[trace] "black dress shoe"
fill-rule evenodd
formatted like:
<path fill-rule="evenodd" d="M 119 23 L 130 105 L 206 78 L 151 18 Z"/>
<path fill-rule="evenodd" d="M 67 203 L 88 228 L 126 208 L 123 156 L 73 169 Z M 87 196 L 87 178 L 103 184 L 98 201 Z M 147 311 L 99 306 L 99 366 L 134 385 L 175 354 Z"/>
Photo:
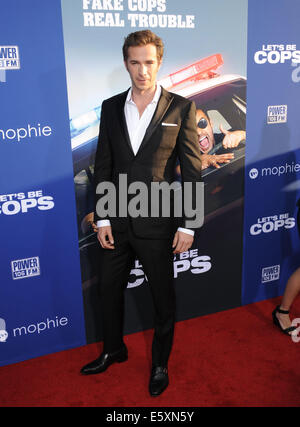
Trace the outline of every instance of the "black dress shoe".
<path fill-rule="evenodd" d="M 115 352 L 111 353 L 102 353 L 99 358 L 84 366 L 81 370 L 81 374 L 86 375 L 97 374 L 103 372 L 112 364 L 116 362 L 120 363 L 126 361 L 128 358 L 128 352 L 126 346 L 124 345 L 121 349 Z"/>
<path fill-rule="evenodd" d="M 151 373 L 151 375 L 149 385 L 149 391 L 151 396 L 159 396 L 167 387 L 169 383 L 168 372 L 167 368 L 163 367 L 153 367 Z"/>

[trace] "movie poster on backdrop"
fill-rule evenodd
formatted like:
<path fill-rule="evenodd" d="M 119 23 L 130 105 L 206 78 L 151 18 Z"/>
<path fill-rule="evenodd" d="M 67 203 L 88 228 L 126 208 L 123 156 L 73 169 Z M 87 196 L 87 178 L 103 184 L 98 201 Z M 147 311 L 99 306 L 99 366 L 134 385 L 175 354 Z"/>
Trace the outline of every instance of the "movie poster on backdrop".
<path fill-rule="evenodd" d="M 300 100 L 299 93 L 300 85 L 300 37 L 298 29 L 298 18 L 300 11 L 300 3 L 291 0 L 278 4 L 274 9 L 272 0 L 262 1 L 252 1 L 249 10 L 249 28 L 258 28 L 259 30 L 251 32 L 248 42 L 248 76 L 249 80 L 247 101 L 248 105 L 247 123 L 249 143 L 246 148 L 245 200 L 245 222 L 244 231 L 245 237 L 242 302 L 246 304 L 279 296 L 283 294 L 289 276 L 299 265 L 299 253 L 300 249 L 297 225 L 297 203 L 300 197 L 300 180 L 299 118 Z M 268 16 L 263 15 L 269 3 Z M 286 7 L 290 2 L 293 7 Z M 281 25 L 288 22 L 290 25 Z"/>
<path fill-rule="evenodd" d="M 124 37 L 132 32 L 149 28 L 163 39 L 165 47 L 164 59 L 158 75 L 159 81 L 162 86 L 195 102 L 197 109 L 195 120 L 198 125 L 199 150 L 206 155 L 230 154 L 228 163 L 220 163 L 218 167 L 210 166 L 204 161 L 202 173 L 205 186 L 205 223 L 191 250 L 174 256 L 174 277 L 177 296 L 177 321 L 234 307 L 240 305 L 241 284 L 243 199 L 246 115 L 247 0 L 210 1 L 176 0 L 62 0 L 62 9 L 72 150 L 73 159 L 81 267 L 87 338 L 88 342 L 101 338 L 101 324 L 98 307 L 97 286 L 97 273 L 99 266 L 99 247 L 93 227 L 93 192 L 92 187 L 93 167 L 103 100 L 130 88 L 130 80 L 123 63 L 122 48 Z M 149 291 L 141 263 L 136 259 L 130 274 L 126 296 L 126 312 L 125 333 L 152 327 L 152 321 Z M 236 147 L 226 148 L 229 140 L 235 142 Z M 180 169 L 173 173 L 180 181 Z"/>

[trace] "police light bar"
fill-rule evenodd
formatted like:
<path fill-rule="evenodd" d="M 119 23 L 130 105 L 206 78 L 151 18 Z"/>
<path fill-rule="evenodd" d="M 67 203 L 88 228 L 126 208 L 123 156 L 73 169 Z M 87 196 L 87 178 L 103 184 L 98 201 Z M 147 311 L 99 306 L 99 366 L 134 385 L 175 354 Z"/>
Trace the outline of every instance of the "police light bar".
<path fill-rule="evenodd" d="M 85 129 L 86 128 L 90 125 L 94 123 L 99 120 L 98 119 L 97 114 L 95 110 L 93 110 L 80 116 L 72 120 L 71 123 L 74 129 L 81 130 Z"/>
<path fill-rule="evenodd" d="M 164 78 L 159 81 L 160 84 L 167 89 L 173 87 L 189 80 L 194 80 L 207 79 L 216 76 L 215 72 L 217 68 L 224 64 L 223 59 L 221 54 L 215 54 L 199 61 L 172 74 Z"/>

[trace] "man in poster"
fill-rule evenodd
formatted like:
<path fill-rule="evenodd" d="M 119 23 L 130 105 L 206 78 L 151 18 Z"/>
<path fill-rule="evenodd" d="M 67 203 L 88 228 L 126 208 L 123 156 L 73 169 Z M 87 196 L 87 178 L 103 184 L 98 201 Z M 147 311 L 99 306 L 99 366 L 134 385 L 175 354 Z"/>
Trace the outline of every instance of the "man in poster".
<path fill-rule="evenodd" d="M 102 107 L 100 130 L 94 173 L 96 187 L 103 182 L 110 182 L 115 185 L 117 205 L 122 195 L 118 186 L 120 174 L 127 176 L 128 184 L 142 181 L 149 189 L 152 182 L 173 182 L 176 159 L 179 158 L 183 184 L 187 182 L 192 183 L 192 198 L 195 206 L 196 192 L 196 185 L 201 180 L 201 161 L 197 139 L 195 116 L 195 105 L 186 99 L 166 91 L 155 80 L 162 62 L 163 50 L 162 40 L 149 30 L 128 34 L 123 47 L 124 64 L 130 76 L 132 85 L 130 89 L 103 102 Z M 102 307 L 103 331 L 103 351 L 99 358 L 83 367 L 81 371 L 85 375 L 103 372 L 113 363 L 127 360 L 127 349 L 123 341 L 124 290 L 126 286 L 131 268 L 136 256 L 141 261 L 147 277 L 154 304 L 154 334 L 152 346 L 152 367 L 149 385 L 149 392 L 153 397 L 162 393 L 168 385 L 168 362 L 173 340 L 175 317 L 175 294 L 173 284 L 173 254 L 187 251 L 193 243 L 194 230 L 186 225 L 187 217 L 180 218 L 180 223 L 176 222 L 174 217 L 164 217 L 160 212 L 158 216 L 135 217 L 120 214 L 118 208 L 116 216 L 103 215 L 98 208 L 101 195 L 96 194 L 95 221 L 98 227 L 98 239 L 103 249 L 102 253 L 103 261 L 100 276 L 100 292 Z"/>

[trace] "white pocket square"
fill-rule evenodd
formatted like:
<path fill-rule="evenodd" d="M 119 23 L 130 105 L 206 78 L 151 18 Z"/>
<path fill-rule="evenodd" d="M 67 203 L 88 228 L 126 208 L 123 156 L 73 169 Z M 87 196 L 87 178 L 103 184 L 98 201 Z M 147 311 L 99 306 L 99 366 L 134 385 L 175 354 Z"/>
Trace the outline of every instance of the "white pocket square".
<path fill-rule="evenodd" d="M 168 123 L 162 122 L 161 125 L 164 126 L 179 126 L 176 124 L 172 123 Z"/>

